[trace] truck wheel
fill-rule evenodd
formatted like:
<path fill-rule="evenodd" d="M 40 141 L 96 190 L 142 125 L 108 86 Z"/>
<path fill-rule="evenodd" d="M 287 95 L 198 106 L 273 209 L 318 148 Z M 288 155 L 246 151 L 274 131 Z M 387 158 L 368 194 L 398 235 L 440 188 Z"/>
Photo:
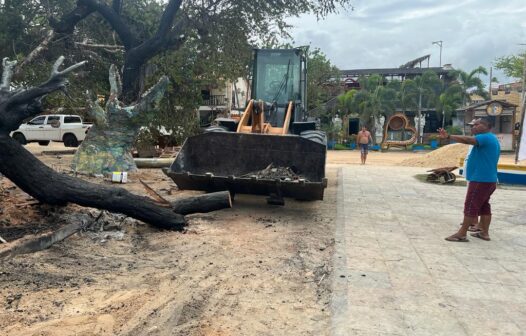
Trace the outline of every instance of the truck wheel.
<path fill-rule="evenodd" d="M 38 144 L 42 146 L 48 146 L 50 142 L 51 141 L 38 141 Z"/>
<path fill-rule="evenodd" d="M 22 145 L 28 144 L 27 143 L 27 141 L 24 135 L 20 133 L 17 133 L 13 135 L 13 139 L 15 140 Z"/>
<path fill-rule="evenodd" d="M 305 131 L 300 134 L 300 137 L 325 145 L 327 144 L 326 134 L 322 131 L 310 130 L 309 131 Z"/>
<path fill-rule="evenodd" d="M 65 134 L 63 138 L 64 146 L 67 147 L 78 147 L 79 143 L 75 135 L 71 134 Z"/>

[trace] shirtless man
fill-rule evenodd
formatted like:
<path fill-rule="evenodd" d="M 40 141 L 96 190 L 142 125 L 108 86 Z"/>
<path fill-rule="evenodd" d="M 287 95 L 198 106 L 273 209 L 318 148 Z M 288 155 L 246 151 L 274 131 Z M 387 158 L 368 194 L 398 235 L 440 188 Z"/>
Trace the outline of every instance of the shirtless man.
<path fill-rule="evenodd" d="M 361 164 L 364 165 L 366 161 L 368 152 L 368 147 L 369 141 L 373 142 L 372 141 L 371 133 L 369 132 L 365 126 L 362 126 L 361 131 L 358 132 L 357 137 L 357 142 L 360 147 L 361 153 Z"/>

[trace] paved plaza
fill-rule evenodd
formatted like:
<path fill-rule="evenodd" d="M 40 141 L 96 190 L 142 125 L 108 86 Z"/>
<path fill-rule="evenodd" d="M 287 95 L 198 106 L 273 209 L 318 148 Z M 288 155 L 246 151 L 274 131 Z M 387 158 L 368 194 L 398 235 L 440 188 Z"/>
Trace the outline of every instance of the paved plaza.
<path fill-rule="evenodd" d="M 334 268 L 332 309 L 333 314 L 331 335 L 526 335 L 526 189 L 500 187 L 492 197 L 493 221 L 490 230 L 492 241 L 488 242 L 472 237 L 468 243 L 448 242 L 443 239 L 455 232 L 461 220 L 466 187 L 435 185 L 420 182 L 413 177 L 426 172 L 424 168 L 377 167 L 367 166 L 347 166 L 339 170 L 338 215 Z"/>

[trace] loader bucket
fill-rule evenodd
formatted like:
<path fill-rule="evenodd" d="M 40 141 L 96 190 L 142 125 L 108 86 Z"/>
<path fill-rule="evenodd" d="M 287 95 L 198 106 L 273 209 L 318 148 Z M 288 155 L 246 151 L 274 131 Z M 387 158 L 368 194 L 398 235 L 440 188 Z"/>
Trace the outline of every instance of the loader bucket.
<path fill-rule="evenodd" d="M 282 197 L 289 197 L 301 200 L 322 200 L 327 181 L 325 175 L 326 146 L 322 144 L 294 135 L 286 135 L 282 136 L 244 133 L 222 132 L 211 132 L 187 138 L 170 169 L 166 169 L 165 173 L 173 179 L 180 189 L 193 190 L 202 190 L 210 192 L 228 190 L 234 193 L 247 194 L 267 195 L 276 194 Z M 294 179 L 274 177 L 270 178 L 261 178 L 251 173 L 263 170 L 271 165 L 275 167 L 287 167 L 297 173 L 298 177 Z"/>

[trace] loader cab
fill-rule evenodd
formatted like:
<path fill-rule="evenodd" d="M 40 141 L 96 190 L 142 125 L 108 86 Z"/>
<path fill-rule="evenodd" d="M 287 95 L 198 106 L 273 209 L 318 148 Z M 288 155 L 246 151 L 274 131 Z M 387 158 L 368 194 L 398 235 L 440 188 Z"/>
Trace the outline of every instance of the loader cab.
<path fill-rule="evenodd" d="M 262 100 L 275 106 L 266 110 L 266 119 L 275 127 L 283 127 L 284 118 L 288 104 L 292 101 L 294 107 L 291 122 L 303 122 L 306 106 L 306 78 L 307 74 L 305 50 L 298 48 L 294 49 L 254 49 L 252 77 L 252 99 L 258 100 Z"/>

